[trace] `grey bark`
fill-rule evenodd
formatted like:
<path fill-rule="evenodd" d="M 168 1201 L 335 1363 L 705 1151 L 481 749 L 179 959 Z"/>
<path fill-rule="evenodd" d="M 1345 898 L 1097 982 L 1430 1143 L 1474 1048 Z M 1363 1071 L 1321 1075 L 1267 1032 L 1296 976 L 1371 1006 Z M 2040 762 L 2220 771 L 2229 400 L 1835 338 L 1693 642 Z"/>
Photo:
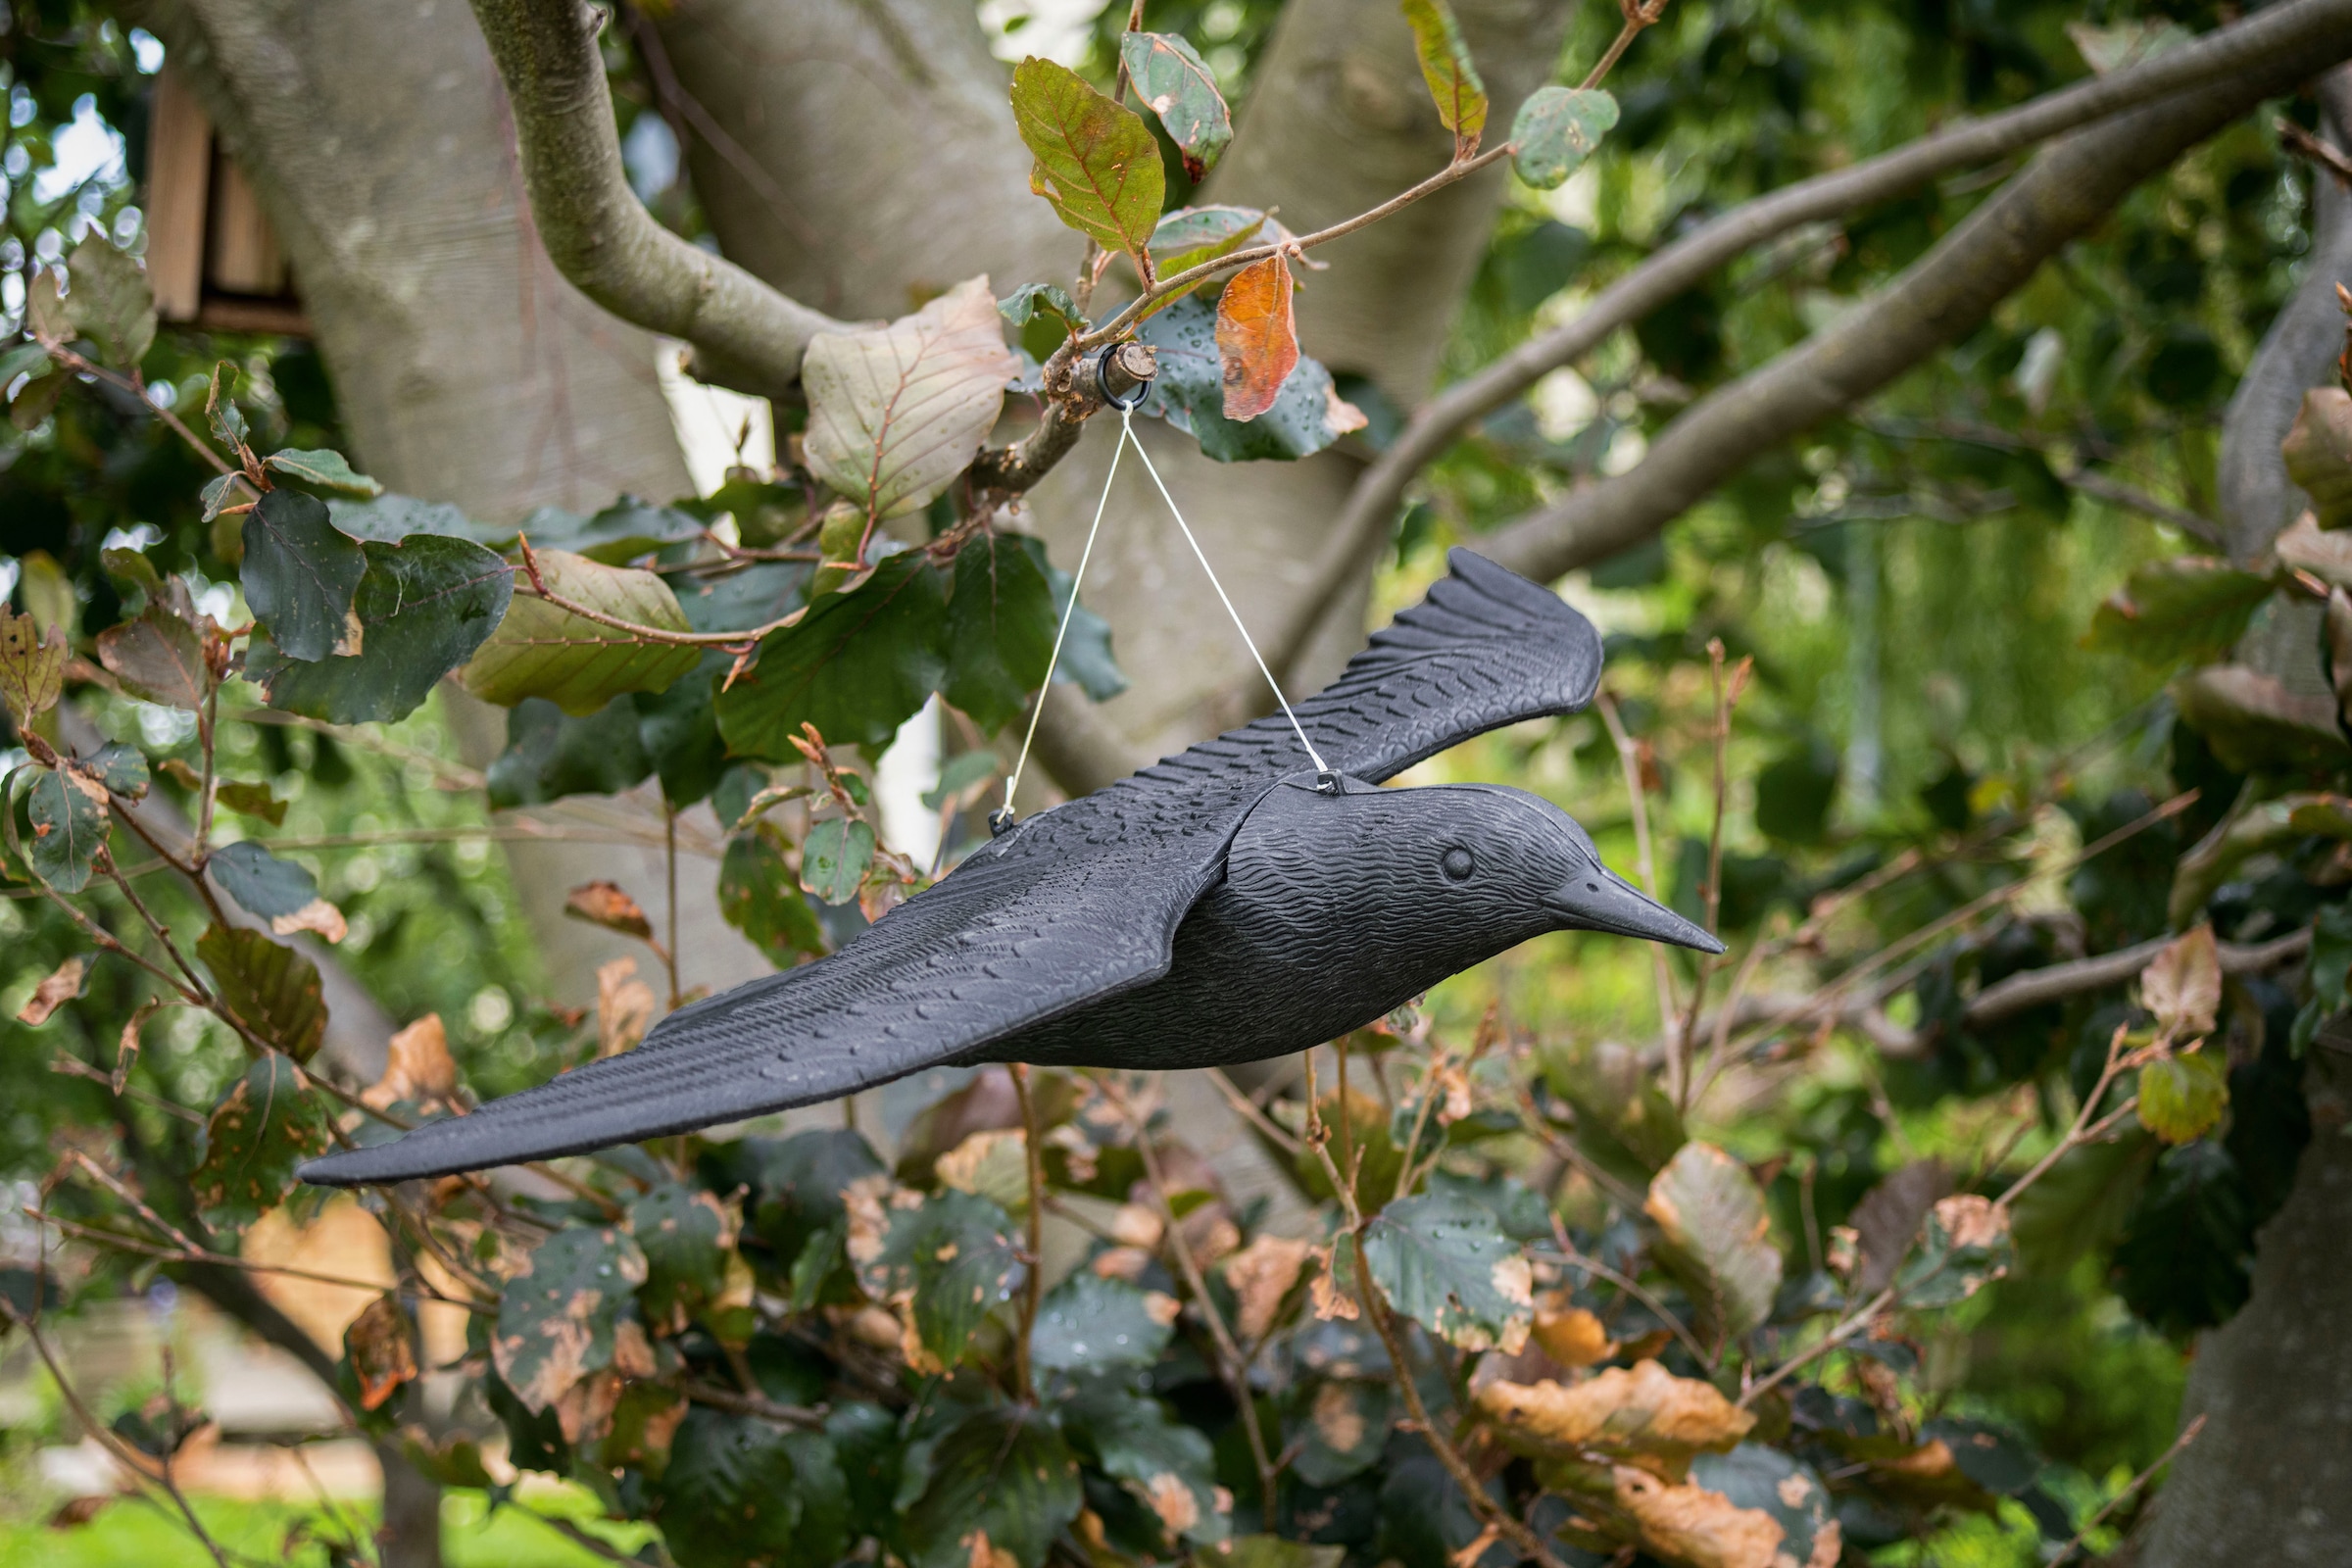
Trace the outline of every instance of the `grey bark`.
<path fill-rule="evenodd" d="M 1624 474 L 1591 484 L 1491 535 L 1494 558 L 1532 577 L 1550 578 L 1617 553 L 1656 532 L 1757 455 L 1883 387 L 1935 352 L 1967 336 L 2053 253 L 2102 220 L 2134 184 L 2254 105 L 2352 53 L 2352 2 L 2328 5 L 2328 28 L 2253 66 L 2095 125 L 2045 148 L 2029 167 L 1910 268 L 1820 334 L 1693 405 L 1661 432 L 1642 462 Z"/>

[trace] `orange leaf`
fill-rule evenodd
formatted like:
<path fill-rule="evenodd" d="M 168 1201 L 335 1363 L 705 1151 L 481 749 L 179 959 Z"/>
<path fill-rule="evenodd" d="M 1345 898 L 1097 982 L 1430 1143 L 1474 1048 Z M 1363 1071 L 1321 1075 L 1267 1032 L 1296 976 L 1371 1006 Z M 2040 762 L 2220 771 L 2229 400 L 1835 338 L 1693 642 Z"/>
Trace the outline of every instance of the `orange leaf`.
<path fill-rule="evenodd" d="M 1221 363 L 1224 417 L 1248 422 L 1270 409 L 1299 357 L 1292 311 L 1293 282 L 1287 260 L 1279 255 L 1242 270 L 1227 283 L 1217 310 L 1215 336 Z"/>
<path fill-rule="evenodd" d="M 566 900 L 565 912 L 572 916 L 626 936 L 651 941 L 653 933 L 651 923 L 641 906 L 628 893 L 610 881 L 597 880 L 572 889 Z"/>

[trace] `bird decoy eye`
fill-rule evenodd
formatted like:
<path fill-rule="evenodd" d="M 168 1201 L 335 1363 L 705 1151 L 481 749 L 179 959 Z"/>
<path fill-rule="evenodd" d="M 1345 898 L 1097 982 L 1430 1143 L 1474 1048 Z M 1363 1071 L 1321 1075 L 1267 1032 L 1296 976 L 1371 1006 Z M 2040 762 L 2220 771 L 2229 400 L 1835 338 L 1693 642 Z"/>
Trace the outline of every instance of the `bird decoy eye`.
<path fill-rule="evenodd" d="M 1475 873 L 1476 863 L 1471 852 L 1457 845 L 1446 851 L 1441 859 L 1441 868 L 1448 879 L 1457 883 L 1466 881 Z"/>

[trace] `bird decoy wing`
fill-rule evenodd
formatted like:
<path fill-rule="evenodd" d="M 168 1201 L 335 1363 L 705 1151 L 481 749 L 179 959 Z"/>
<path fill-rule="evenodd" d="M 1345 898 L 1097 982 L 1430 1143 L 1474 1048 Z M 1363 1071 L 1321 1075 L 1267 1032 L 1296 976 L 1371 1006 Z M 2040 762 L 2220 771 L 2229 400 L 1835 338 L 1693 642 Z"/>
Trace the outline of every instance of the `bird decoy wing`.
<path fill-rule="evenodd" d="M 1591 622 L 1552 592 L 1463 548 L 1448 552 L 1449 574 L 1373 638 L 1331 685 L 1296 705 L 1296 714 L 1327 763 L 1340 772 L 1378 782 L 1480 733 L 1520 720 L 1582 710 L 1595 696 L 1602 665 L 1602 642 Z M 1168 758 L 1113 788 L 1237 789 L 1245 782 L 1267 782 L 1308 766 L 1288 720 L 1276 712 Z"/>
<path fill-rule="evenodd" d="M 302 1167 L 303 1180 L 327 1185 L 382 1183 L 577 1152 L 816 1102 L 967 1055 L 993 1040 L 1164 974 L 1176 925 L 1220 872 L 1226 844 L 1248 809 L 1202 809 L 1196 804 L 1136 803 L 1139 808 L 1112 814 L 1074 804 L 1025 820 L 934 886 L 899 906 L 835 955 L 675 1010 L 635 1051 L 593 1062 L 459 1117 L 429 1122 L 392 1143 L 328 1155 Z"/>

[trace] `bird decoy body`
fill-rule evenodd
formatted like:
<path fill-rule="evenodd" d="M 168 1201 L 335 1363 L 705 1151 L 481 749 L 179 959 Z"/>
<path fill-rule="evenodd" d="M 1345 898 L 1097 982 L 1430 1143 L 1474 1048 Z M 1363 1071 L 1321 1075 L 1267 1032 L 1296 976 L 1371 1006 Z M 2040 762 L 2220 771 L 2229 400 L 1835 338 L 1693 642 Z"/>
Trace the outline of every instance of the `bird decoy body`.
<path fill-rule="evenodd" d="M 389 1143 L 310 1161 L 302 1178 L 328 1186 L 385 1182 L 598 1149 L 832 1099 L 934 1065 L 1001 1060 L 1130 1068 L 1202 1067 L 1298 1052 L 1371 1021 L 1446 977 L 1545 931 L 1586 928 L 1721 952 L 1721 944 L 1608 872 L 1580 826 L 1554 806 L 1518 790 L 1480 784 L 1383 789 L 1379 782 L 1468 737 L 1516 720 L 1579 710 L 1593 698 L 1602 658 L 1594 628 L 1550 592 L 1466 551 L 1452 552 L 1450 572 L 1295 713 L 1333 772 L 1302 771 L 1298 740 L 1283 717 L 1261 719 L 1163 760 L 1103 790 L 1018 821 L 833 956 L 675 1010 L 637 1048 Z"/>

